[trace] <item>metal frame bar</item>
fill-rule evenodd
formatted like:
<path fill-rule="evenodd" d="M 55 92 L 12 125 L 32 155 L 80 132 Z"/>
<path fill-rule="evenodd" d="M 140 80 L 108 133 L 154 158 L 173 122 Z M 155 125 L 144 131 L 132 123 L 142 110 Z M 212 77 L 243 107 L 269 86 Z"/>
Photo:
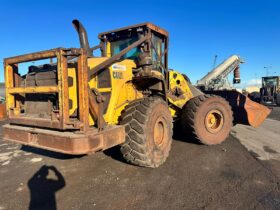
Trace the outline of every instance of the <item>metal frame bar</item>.
<path fill-rule="evenodd" d="M 53 58 L 57 56 L 57 52 L 63 48 L 57 48 L 53 49 L 44 51 L 37 52 L 35 53 L 31 53 L 23 55 L 12 57 L 4 59 L 4 62 L 8 65 L 16 64 L 26 62 L 40 60 L 49 58 Z"/>
<path fill-rule="evenodd" d="M 78 90 L 79 110 L 79 119 L 81 122 L 83 126 L 82 128 L 83 130 L 87 130 L 89 126 L 89 105 L 88 86 L 88 75 L 87 58 L 86 51 L 83 49 L 81 49 L 81 53 L 82 52 L 78 59 L 78 69 L 77 73 L 78 81 Z"/>
<path fill-rule="evenodd" d="M 98 34 L 98 38 L 100 38 L 104 35 L 106 35 L 112 33 L 120 32 L 130 29 L 142 27 L 146 27 L 152 30 L 165 36 L 169 36 L 169 33 L 163 29 L 161 28 L 160 27 L 148 22 L 145 23 L 133 25 L 126 27 L 121 28 L 109 31 L 100 33 Z"/>
<path fill-rule="evenodd" d="M 89 114 L 88 96 L 87 61 L 87 56 L 85 50 L 73 48 L 68 49 L 62 48 L 58 48 L 50 50 L 27 54 L 19 56 L 4 59 L 5 70 L 6 90 L 7 101 L 6 106 L 9 119 L 11 123 L 33 126 L 53 128 L 54 129 L 81 129 L 86 130 L 89 126 L 88 118 Z M 57 72 L 58 86 L 19 87 L 17 80 L 18 74 L 17 64 L 32 61 L 57 57 Z M 59 115 L 58 119 L 45 119 L 20 116 L 20 111 L 19 102 L 17 98 L 20 94 L 24 94 L 27 93 L 32 93 L 36 94 L 45 93 L 58 93 L 59 111 Z M 73 56 L 78 57 L 78 65 L 77 74 L 78 78 L 77 91 L 80 103 L 78 120 L 69 120 L 69 104 L 68 81 L 68 68 L 67 57 Z"/>
<path fill-rule="evenodd" d="M 5 77 L 6 95 L 6 108 L 7 116 L 10 116 L 10 108 L 15 108 L 15 96 L 11 94 L 9 94 L 9 89 L 13 87 L 14 85 L 14 78 L 13 73 L 14 75 L 14 70 L 15 66 L 13 65 L 9 65 L 5 63 L 4 65 L 5 71 Z"/>
<path fill-rule="evenodd" d="M 58 89 L 59 111 L 60 109 L 59 115 L 59 119 L 62 130 L 66 128 L 66 124 L 69 123 L 69 107 L 68 78 L 68 68 L 67 59 L 65 55 L 64 56 L 64 52 L 61 48 L 56 54 L 57 58 L 57 63 Z"/>
<path fill-rule="evenodd" d="M 8 93 L 11 94 L 16 94 L 33 93 L 53 93 L 58 92 L 58 87 L 56 86 L 38 86 L 40 87 L 34 86 L 36 87 L 25 87 L 27 88 L 19 87 L 11 88 L 7 88 Z"/>
<path fill-rule="evenodd" d="M 148 36 L 144 36 L 144 37 L 137 41 L 132 44 L 124 49 L 119 53 L 118 54 L 111 57 L 98 65 L 91 70 L 89 74 L 89 78 L 94 77 L 92 76 L 98 73 L 102 70 L 109 66 L 118 60 L 124 55 L 132 49 L 138 46 L 148 40 L 149 38 Z"/>

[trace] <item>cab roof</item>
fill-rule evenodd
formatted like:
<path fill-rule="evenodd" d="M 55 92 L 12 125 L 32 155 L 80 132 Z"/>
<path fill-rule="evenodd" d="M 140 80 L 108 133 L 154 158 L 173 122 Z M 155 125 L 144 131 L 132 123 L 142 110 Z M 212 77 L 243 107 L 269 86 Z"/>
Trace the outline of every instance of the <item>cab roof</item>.
<path fill-rule="evenodd" d="M 105 32 L 99 33 L 98 36 L 99 39 L 103 37 L 105 35 L 109 35 L 113 33 L 117 33 L 127 31 L 125 30 L 130 30 L 140 28 L 148 28 L 155 32 L 156 32 L 166 37 L 170 36 L 169 35 L 169 33 L 165 30 L 154 24 L 149 22 L 145 22 L 145 23 L 138 24 L 126 27 L 124 27 L 117 29 Z"/>

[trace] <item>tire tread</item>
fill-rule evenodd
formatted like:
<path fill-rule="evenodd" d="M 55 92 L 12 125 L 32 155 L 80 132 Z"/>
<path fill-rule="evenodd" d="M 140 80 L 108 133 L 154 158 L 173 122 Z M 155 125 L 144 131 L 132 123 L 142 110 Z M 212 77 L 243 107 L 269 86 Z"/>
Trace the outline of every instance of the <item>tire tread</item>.
<path fill-rule="evenodd" d="M 155 168 L 162 164 L 166 159 L 168 155 L 158 163 L 155 163 L 150 160 L 148 156 L 148 148 L 146 142 L 146 136 L 145 129 L 147 125 L 146 124 L 148 120 L 151 111 L 152 106 L 158 103 L 162 103 L 164 101 L 158 97 L 149 97 L 141 100 L 134 101 L 128 105 L 127 105 L 125 110 L 121 117 L 121 124 L 125 126 L 126 130 L 126 141 L 121 147 L 121 152 L 123 156 L 129 163 L 140 166 L 149 167 Z M 173 128 L 173 124 L 171 122 L 171 128 Z M 169 154 L 170 149 L 169 147 L 168 154 Z"/>

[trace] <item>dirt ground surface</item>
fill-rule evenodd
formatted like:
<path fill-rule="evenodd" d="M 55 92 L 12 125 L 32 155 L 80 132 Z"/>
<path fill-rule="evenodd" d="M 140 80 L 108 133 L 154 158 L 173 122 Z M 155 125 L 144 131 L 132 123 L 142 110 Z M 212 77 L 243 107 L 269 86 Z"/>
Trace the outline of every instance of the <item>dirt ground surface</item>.
<path fill-rule="evenodd" d="M 254 151 L 248 151 L 247 147 L 243 146 L 237 138 L 244 138 L 243 134 L 238 137 L 234 131 L 231 136 L 223 143 L 217 146 L 204 146 L 196 143 L 186 137 L 178 135 L 174 137 L 171 153 L 166 163 L 157 169 L 143 168 L 130 165 L 123 160 L 117 147 L 106 151 L 87 156 L 69 156 L 33 148 L 0 141 L 0 210 L 7 209 L 118 209 L 257 209 L 280 209 L 280 161 L 273 159 L 260 160 Z M 275 152 L 270 144 L 270 152 Z M 262 132 L 271 132 L 263 128 Z"/>
<path fill-rule="evenodd" d="M 269 114 L 269 118 L 280 121 L 280 106 L 268 106 L 271 110 L 272 108 L 272 111 L 270 115 Z"/>

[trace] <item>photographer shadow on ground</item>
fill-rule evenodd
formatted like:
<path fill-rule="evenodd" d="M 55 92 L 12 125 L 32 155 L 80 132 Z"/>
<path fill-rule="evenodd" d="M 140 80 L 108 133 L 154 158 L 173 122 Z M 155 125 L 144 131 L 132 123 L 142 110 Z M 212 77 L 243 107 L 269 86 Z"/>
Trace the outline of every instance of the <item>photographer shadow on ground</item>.
<path fill-rule="evenodd" d="M 203 145 L 199 141 L 185 131 L 183 131 L 178 121 L 173 123 L 173 135 L 172 140 L 185 142 L 187 144 Z M 129 164 L 124 158 L 120 151 L 121 146 L 119 145 L 116 146 L 108 149 L 102 152 L 106 155 L 110 157 L 115 160 L 119 161 L 123 163 Z"/>
<path fill-rule="evenodd" d="M 30 199 L 29 210 L 42 209 L 54 210 L 57 209 L 56 206 L 56 200 L 55 193 L 61 189 L 65 186 L 65 181 L 61 173 L 53 166 L 48 166 L 44 165 L 38 170 L 28 182 L 28 186 L 30 191 Z M 53 178 L 49 178 L 49 172 L 51 171 L 54 173 L 55 179 Z"/>

